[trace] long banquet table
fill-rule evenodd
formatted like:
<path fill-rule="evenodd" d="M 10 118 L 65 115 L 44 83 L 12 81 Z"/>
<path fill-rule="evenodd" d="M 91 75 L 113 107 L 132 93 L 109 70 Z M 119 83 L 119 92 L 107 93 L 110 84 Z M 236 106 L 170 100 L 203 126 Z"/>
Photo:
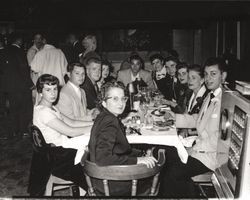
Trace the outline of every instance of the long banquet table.
<path fill-rule="evenodd" d="M 177 134 L 176 127 L 172 127 L 168 129 L 170 130 L 162 131 L 158 131 L 150 130 L 146 128 L 141 128 L 141 135 L 135 134 L 133 134 L 127 135 L 127 140 L 128 138 L 129 143 L 133 144 L 138 143 L 161 145 L 173 146 L 177 148 L 177 151 L 180 158 L 183 163 L 186 163 L 188 158 L 188 154 Z M 90 134 L 86 134 L 84 135 L 78 136 L 70 139 L 68 142 L 63 144 L 64 149 L 65 148 L 70 148 L 77 149 L 77 153 L 75 159 L 75 164 L 79 163 L 86 147 L 88 144 L 90 136 Z"/>

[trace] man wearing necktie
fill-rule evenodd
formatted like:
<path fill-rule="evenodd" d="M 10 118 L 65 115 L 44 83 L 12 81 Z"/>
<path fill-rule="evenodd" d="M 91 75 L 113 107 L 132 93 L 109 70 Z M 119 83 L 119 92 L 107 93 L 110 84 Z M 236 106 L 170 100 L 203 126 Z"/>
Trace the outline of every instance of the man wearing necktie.
<path fill-rule="evenodd" d="M 81 86 L 81 88 L 83 88 L 86 93 L 87 103 L 87 108 L 91 110 L 92 109 L 98 107 L 98 102 L 99 90 L 97 86 L 97 80 L 98 82 L 101 76 L 101 61 L 99 58 L 95 57 L 90 57 L 86 62 L 86 66 L 87 74 L 86 78 L 84 82 Z"/>
<path fill-rule="evenodd" d="M 176 68 L 177 64 L 181 63 L 180 62 L 178 59 L 178 58 L 172 56 L 168 56 L 165 60 L 165 65 L 167 69 L 168 74 L 169 74 L 171 79 L 170 80 L 171 87 L 169 91 L 169 92 L 171 99 L 169 100 L 175 101 L 177 100 L 176 93 L 176 88 L 177 82 L 176 73 L 177 69 Z"/>
<path fill-rule="evenodd" d="M 192 181 L 191 177 L 211 171 L 214 171 L 218 167 L 216 158 L 217 144 L 219 137 L 219 126 L 222 91 L 222 87 L 221 83 L 223 83 L 226 77 L 225 64 L 223 60 L 219 58 L 209 58 L 205 63 L 204 75 L 206 87 L 211 91 L 204 101 L 199 114 L 195 114 L 191 115 L 187 114 L 177 114 L 171 113 L 172 117 L 175 119 L 177 128 L 196 128 L 197 130 L 198 136 L 193 147 L 189 151 L 189 157 L 186 164 L 179 162 L 174 162 L 172 166 L 168 166 L 168 170 L 166 170 L 161 187 L 161 194 L 165 196 L 177 198 L 178 197 L 193 198 L 198 197 L 195 191 L 194 183 Z"/>
<path fill-rule="evenodd" d="M 83 64 L 79 63 L 72 63 L 68 65 L 69 79 L 69 81 L 64 85 L 60 92 L 60 96 L 57 105 L 56 105 L 60 112 L 66 116 L 72 119 L 79 120 L 88 121 L 92 121 L 96 116 L 99 112 L 97 108 L 90 109 L 92 110 L 87 109 L 87 103 L 85 91 L 79 86 L 84 83 L 85 77 L 85 68 Z"/>
<path fill-rule="evenodd" d="M 153 54 L 150 58 L 151 64 L 153 67 L 152 77 L 155 84 L 158 89 L 164 95 L 165 99 L 172 101 L 172 100 L 174 97 L 174 78 L 173 78 L 166 72 L 168 71 L 166 67 L 164 65 L 164 59 L 162 55 L 158 53 L 157 54 Z M 178 80 L 176 79 L 175 79 L 176 81 Z M 175 75 L 174 76 L 175 78 Z"/>

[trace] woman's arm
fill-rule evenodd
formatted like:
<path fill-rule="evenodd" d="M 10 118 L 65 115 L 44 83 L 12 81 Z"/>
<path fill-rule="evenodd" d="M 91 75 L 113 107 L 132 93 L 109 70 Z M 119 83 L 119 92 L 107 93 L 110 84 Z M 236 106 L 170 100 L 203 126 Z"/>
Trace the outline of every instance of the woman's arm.
<path fill-rule="evenodd" d="M 73 127 L 69 125 L 60 119 L 59 118 L 55 118 L 51 120 L 47 123 L 47 126 L 67 136 L 73 137 L 86 134 L 89 134 L 91 130 L 92 126 L 83 126 Z M 79 124 L 80 126 L 80 121 Z M 83 123 L 82 121 L 81 123 Z"/>
<path fill-rule="evenodd" d="M 72 127 L 86 127 L 91 126 L 93 125 L 93 121 L 88 121 L 77 119 L 78 120 L 74 119 L 76 120 L 70 118 L 65 115 L 61 113 L 60 113 L 62 117 L 64 122 L 68 125 Z"/>

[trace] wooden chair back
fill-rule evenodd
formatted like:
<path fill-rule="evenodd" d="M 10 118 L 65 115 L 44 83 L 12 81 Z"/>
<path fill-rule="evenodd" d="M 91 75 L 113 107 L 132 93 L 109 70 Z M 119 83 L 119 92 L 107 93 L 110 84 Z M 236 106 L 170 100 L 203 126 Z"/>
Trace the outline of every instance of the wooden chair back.
<path fill-rule="evenodd" d="M 158 161 L 154 168 L 147 168 L 147 166 L 143 164 L 131 165 L 115 165 L 103 166 L 99 166 L 92 162 L 86 159 L 83 163 L 83 167 L 85 175 L 89 190 L 89 196 L 96 196 L 96 193 L 92 184 L 91 178 L 101 179 L 103 183 L 104 188 L 105 196 L 110 196 L 110 190 L 108 182 L 111 181 L 132 181 L 131 196 L 135 196 L 140 194 L 137 194 L 137 184 L 139 179 L 142 179 L 152 177 L 153 181 L 151 187 L 149 191 L 148 196 L 154 196 L 157 194 L 159 185 L 159 175 L 162 168 L 165 162 L 165 150 L 161 149 L 158 152 Z"/>
<path fill-rule="evenodd" d="M 33 149 L 37 152 L 41 152 L 39 153 L 44 152 L 44 154 L 47 150 L 47 148 L 51 145 L 49 145 L 46 143 L 44 138 L 40 130 L 37 126 L 33 125 L 31 125 L 30 128 L 31 137 L 32 141 Z"/>

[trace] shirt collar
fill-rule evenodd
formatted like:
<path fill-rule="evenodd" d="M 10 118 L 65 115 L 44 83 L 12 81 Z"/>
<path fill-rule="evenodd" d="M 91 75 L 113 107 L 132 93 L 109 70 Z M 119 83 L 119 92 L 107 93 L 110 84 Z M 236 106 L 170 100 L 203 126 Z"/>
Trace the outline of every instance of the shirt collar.
<path fill-rule="evenodd" d="M 131 71 L 131 78 L 132 82 L 136 80 L 137 79 L 135 78 L 140 79 L 139 73 L 138 72 L 136 76 L 134 76 Z"/>
<path fill-rule="evenodd" d="M 206 88 L 204 84 L 199 90 L 196 96 L 196 99 L 198 97 L 202 97 L 205 92 L 206 92 Z"/>
<path fill-rule="evenodd" d="M 222 91 L 221 87 L 218 88 L 214 91 L 212 91 L 209 93 L 213 93 L 216 98 Z"/>

